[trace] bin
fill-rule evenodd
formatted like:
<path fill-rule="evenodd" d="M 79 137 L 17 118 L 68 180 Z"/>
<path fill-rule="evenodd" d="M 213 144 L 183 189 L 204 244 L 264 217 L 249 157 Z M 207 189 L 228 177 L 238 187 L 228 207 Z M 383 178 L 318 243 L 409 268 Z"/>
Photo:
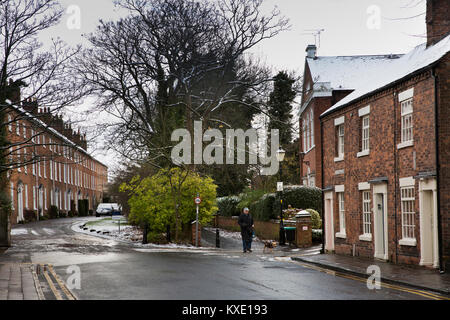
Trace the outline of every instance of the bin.
<path fill-rule="evenodd" d="M 284 227 L 284 228 L 286 235 L 286 239 L 290 244 L 295 243 L 296 239 L 296 227 Z"/>

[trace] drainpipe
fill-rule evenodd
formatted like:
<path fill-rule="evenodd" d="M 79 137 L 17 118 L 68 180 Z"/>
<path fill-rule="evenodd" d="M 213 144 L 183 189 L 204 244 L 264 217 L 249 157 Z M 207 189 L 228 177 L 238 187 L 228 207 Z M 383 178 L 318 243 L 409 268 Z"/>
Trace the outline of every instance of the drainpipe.
<path fill-rule="evenodd" d="M 325 210 L 324 189 L 324 177 L 323 162 L 324 158 L 323 153 L 323 127 L 322 122 L 319 118 L 320 122 L 320 141 L 321 159 L 320 163 L 321 165 L 321 169 L 320 167 L 321 173 L 321 179 L 322 199 L 322 246 L 321 253 L 324 254 L 325 252 L 325 238 L 326 240 L 325 233 L 325 227 L 324 227 L 326 222 L 325 219 Z"/>
<path fill-rule="evenodd" d="M 439 269 L 440 273 L 445 273 L 445 269 L 442 264 L 443 261 L 442 256 L 442 234 L 440 202 L 440 172 L 439 149 L 439 143 L 438 145 L 439 137 L 439 124 L 438 119 L 439 121 L 438 106 L 438 85 L 439 81 L 438 77 L 435 72 L 435 67 L 432 70 L 432 76 L 434 80 L 434 93 L 435 115 L 435 142 L 436 164 L 436 176 L 437 198 L 437 207 L 438 241 L 438 249 Z"/>
<path fill-rule="evenodd" d="M 395 179 L 394 184 L 394 215 L 395 237 L 395 263 L 398 264 L 398 211 L 397 200 L 398 202 L 397 192 L 400 188 L 397 188 L 399 176 L 398 178 L 398 162 L 397 157 L 398 159 L 397 147 L 396 142 L 397 144 L 397 120 L 398 122 L 397 116 L 398 102 L 397 104 L 398 98 L 398 94 L 395 90 L 394 93 L 394 131 L 394 171 L 394 175 Z"/>

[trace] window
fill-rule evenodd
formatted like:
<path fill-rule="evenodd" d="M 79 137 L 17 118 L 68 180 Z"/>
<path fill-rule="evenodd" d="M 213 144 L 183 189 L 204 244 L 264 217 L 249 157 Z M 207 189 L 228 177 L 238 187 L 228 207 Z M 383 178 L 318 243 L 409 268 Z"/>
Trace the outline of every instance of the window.
<path fill-rule="evenodd" d="M 47 178 L 46 173 L 46 161 L 44 158 L 43 163 L 43 174 L 44 178 Z"/>
<path fill-rule="evenodd" d="M 12 119 L 11 115 L 8 115 L 8 129 L 11 133 L 12 131 Z"/>
<path fill-rule="evenodd" d="M 36 160 L 33 160 L 32 167 L 32 174 L 35 175 L 36 175 L 36 163 L 34 161 Z"/>
<path fill-rule="evenodd" d="M 409 99 L 401 102 L 401 142 L 403 143 L 408 142 L 412 142 L 413 140 L 413 121 L 412 117 L 413 109 L 413 104 L 412 106 L 413 99 L 411 98 Z"/>
<path fill-rule="evenodd" d="M 20 122 L 18 121 L 16 125 L 16 134 L 19 135 L 20 135 Z"/>
<path fill-rule="evenodd" d="M 24 123 L 23 126 L 23 137 L 26 138 L 26 127 Z"/>
<path fill-rule="evenodd" d="M 21 162 L 20 150 L 21 150 L 18 146 L 17 149 L 17 155 L 18 169 L 17 167 L 18 172 L 21 172 L 20 162 Z"/>
<path fill-rule="evenodd" d="M 307 141 L 306 143 L 307 139 L 306 135 L 307 129 L 307 124 L 305 119 L 303 119 L 303 152 L 306 153 L 307 151 Z"/>
<path fill-rule="evenodd" d="M 342 234 L 346 234 L 345 228 L 346 230 L 345 220 L 345 216 L 344 197 L 344 192 L 339 192 L 338 195 L 338 201 L 339 213 L 339 217 L 340 233 Z"/>
<path fill-rule="evenodd" d="M 28 149 L 24 148 L 24 155 L 23 159 L 24 165 L 24 171 L 26 175 L 28 173 L 27 164 L 26 166 L 27 160 L 27 150 Z"/>
<path fill-rule="evenodd" d="M 337 126 L 337 134 L 338 138 L 337 145 L 337 154 L 339 158 L 343 158 L 344 156 L 344 135 L 345 131 L 343 123 L 342 125 Z"/>
<path fill-rule="evenodd" d="M 402 221 L 402 239 L 415 239 L 415 196 L 414 187 L 405 187 L 401 189 L 401 199 Z"/>
<path fill-rule="evenodd" d="M 25 184 L 24 188 L 25 192 L 25 208 L 28 209 L 29 209 L 28 200 L 28 185 Z"/>
<path fill-rule="evenodd" d="M 40 178 L 41 176 L 41 163 L 39 162 L 37 163 L 38 169 L 38 174 Z"/>
<path fill-rule="evenodd" d="M 10 185 L 11 199 L 11 206 L 12 210 L 16 209 L 14 207 L 14 185 L 11 181 Z"/>
<path fill-rule="evenodd" d="M 53 180 L 53 161 L 51 160 L 49 160 L 49 165 L 50 175 L 50 179 Z"/>
<path fill-rule="evenodd" d="M 362 118 L 362 151 L 367 151 L 370 149 L 370 145 L 369 140 L 370 134 L 369 130 L 370 126 L 370 120 L 368 115 Z"/>
<path fill-rule="evenodd" d="M 371 202 L 370 191 L 363 191 L 362 194 L 362 199 L 363 219 L 363 234 L 367 235 L 371 234 Z"/>
<path fill-rule="evenodd" d="M 42 138 L 43 148 L 46 148 L 46 142 L 45 135 L 43 135 Z"/>
<path fill-rule="evenodd" d="M 36 188 L 37 187 L 33 186 L 33 209 L 36 210 L 37 210 L 36 194 Z"/>

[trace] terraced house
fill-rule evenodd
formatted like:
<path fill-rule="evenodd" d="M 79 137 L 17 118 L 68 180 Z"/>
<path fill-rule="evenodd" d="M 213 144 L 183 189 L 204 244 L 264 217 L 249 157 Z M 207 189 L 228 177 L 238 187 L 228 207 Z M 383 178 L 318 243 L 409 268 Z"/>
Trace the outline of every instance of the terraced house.
<path fill-rule="evenodd" d="M 78 211 L 78 200 L 87 199 L 89 203 L 89 209 L 93 210 L 102 199 L 107 180 L 107 167 L 91 156 L 87 151 L 86 137 L 79 132 L 74 132 L 70 126 L 63 121 L 61 117 L 51 113 L 49 108 L 39 107 L 38 102 L 34 100 L 21 101 L 19 88 L 10 99 L 12 103 L 7 112 L 7 133 L 11 146 L 7 154 L 10 167 L 8 174 L 13 212 L 11 219 L 13 225 L 25 219 L 26 215 L 45 215 L 52 205 L 65 212 Z"/>
<path fill-rule="evenodd" d="M 360 68 L 360 81 L 355 89 L 320 115 L 323 150 L 320 163 L 324 196 L 324 211 L 325 249 L 334 253 L 369 257 L 400 263 L 415 264 L 443 269 L 450 264 L 450 45 L 449 1 L 427 1 L 427 42 L 386 65 L 381 63 L 378 68 Z"/>

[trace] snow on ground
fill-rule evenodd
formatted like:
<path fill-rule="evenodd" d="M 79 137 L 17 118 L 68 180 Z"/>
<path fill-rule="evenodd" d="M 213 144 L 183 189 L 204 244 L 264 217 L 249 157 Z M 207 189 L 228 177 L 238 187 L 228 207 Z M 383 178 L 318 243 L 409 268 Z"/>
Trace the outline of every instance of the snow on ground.
<path fill-rule="evenodd" d="M 133 244 L 133 246 L 141 248 L 145 251 L 145 248 L 152 249 L 179 249 L 183 250 L 190 249 L 200 250 L 211 249 L 210 247 L 200 247 L 198 248 L 189 244 L 177 244 L 173 243 L 163 244 L 156 244 L 150 243 L 146 244 L 142 244 L 143 231 L 134 226 L 126 225 L 121 224 L 126 221 L 121 219 L 120 232 L 117 221 L 109 219 L 103 219 L 105 220 L 96 221 L 95 224 L 85 226 L 86 230 L 79 227 L 87 224 L 82 222 L 72 226 L 72 230 L 86 234 L 119 241 Z"/>
<path fill-rule="evenodd" d="M 220 237 L 223 238 L 237 240 L 242 241 L 242 237 L 240 232 L 234 232 L 222 229 L 219 229 Z M 216 233 L 216 228 L 212 228 L 206 227 L 202 229 L 204 229 L 210 232 Z M 257 237 L 256 237 L 252 239 L 255 241 L 261 242 L 261 240 Z"/>
<path fill-rule="evenodd" d="M 15 228 L 11 229 L 11 235 L 17 235 L 28 234 L 28 230 L 27 229 L 19 228 Z"/>

